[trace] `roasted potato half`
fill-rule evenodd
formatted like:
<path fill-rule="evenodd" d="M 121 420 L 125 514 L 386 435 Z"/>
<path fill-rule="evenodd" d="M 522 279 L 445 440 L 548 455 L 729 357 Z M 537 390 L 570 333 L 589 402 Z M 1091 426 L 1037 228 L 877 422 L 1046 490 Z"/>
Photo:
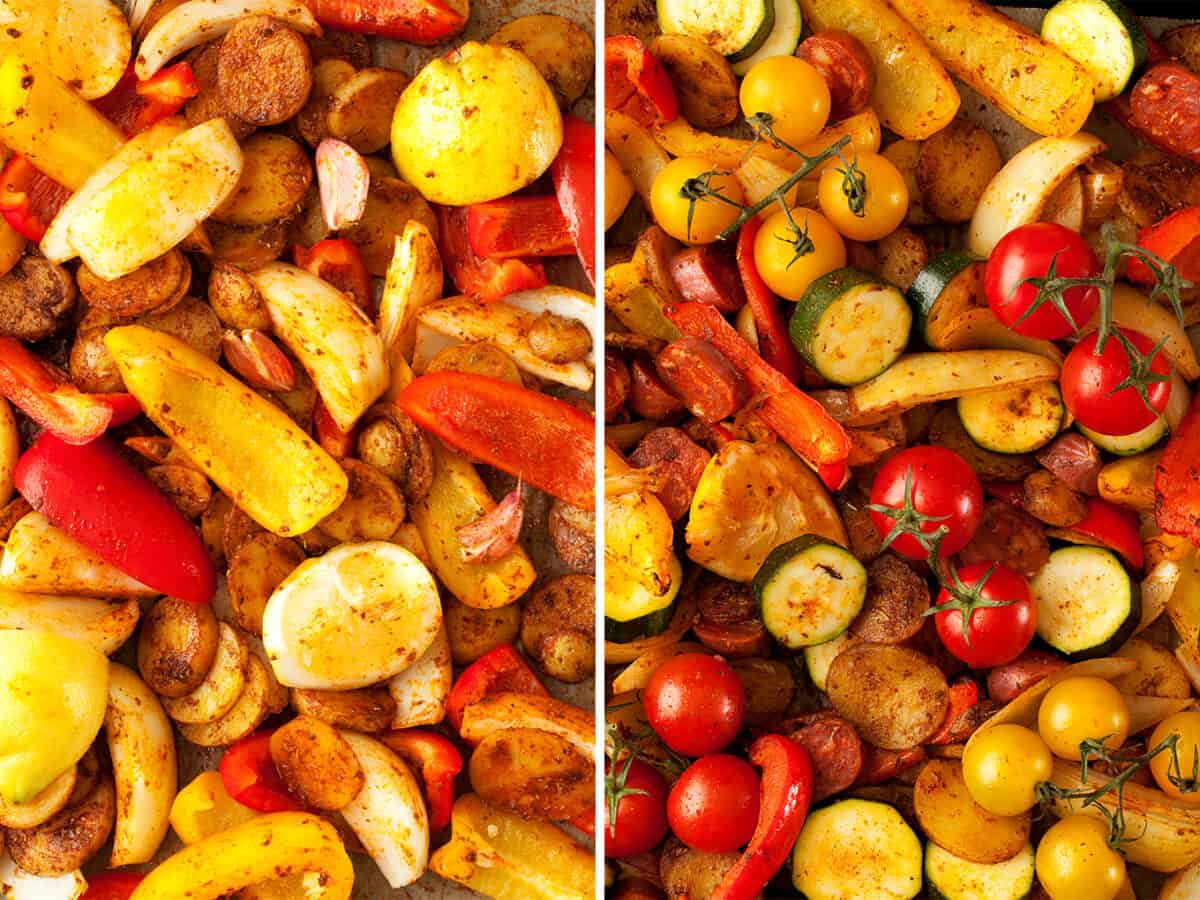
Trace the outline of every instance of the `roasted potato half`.
<path fill-rule="evenodd" d="M 332 691 L 305 689 L 292 689 L 290 695 L 291 706 L 299 713 L 319 720 L 336 728 L 368 733 L 379 732 L 390 728 L 397 707 L 386 687 L 371 687 L 346 691 Z"/>
<path fill-rule="evenodd" d="M 347 741 L 329 724 L 310 716 L 299 716 L 281 727 L 272 734 L 270 741 L 271 756 L 280 775 L 291 791 L 307 805 L 326 811 L 340 810 L 349 804 L 363 787 L 365 780 L 361 765 Z"/>
<path fill-rule="evenodd" d="M 649 50 L 663 64 L 676 88 L 681 115 L 698 128 L 711 129 L 729 125 L 739 115 L 738 82 L 728 61 L 707 45 L 688 35 L 673 34 L 659 36 L 649 45 Z"/>
<path fill-rule="evenodd" d="M 262 635 L 262 618 L 268 599 L 281 582 L 305 560 L 305 554 L 294 541 L 263 531 L 251 535 L 239 543 L 230 558 L 227 584 L 235 621 L 243 629 L 258 636 Z"/>
<path fill-rule="evenodd" d="M 401 235 L 408 220 L 415 219 L 425 226 L 436 239 L 438 232 L 438 222 L 429 204 L 414 187 L 397 178 L 379 177 L 372 176 L 366 208 L 362 217 L 355 225 L 340 232 L 341 236 L 350 239 L 358 246 L 370 274 L 377 277 L 385 276 L 392 257 L 396 238 Z"/>
<path fill-rule="evenodd" d="M 298 143 L 283 135 L 274 133 L 259 133 L 242 143 L 243 169 L 238 184 L 230 195 L 211 215 L 219 223 L 243 226 L 263 226 L 288 217 L 300 206 L 313 179 L 313 168 L 305 151 Z"/>
<path fill-rule="evenodd" d="M 522 615 L 517 604 L 491 609 L 480 609 L 465 605 L 452 596 L 443 597 L 443 616 L 448 636 L 453 662 L 459 666 L 466 666 L 497 646 L 515 641 L 519 632 Z"/>
<path fill-rule="evenodd" d="M 210 605 L 193 603 L 167 596 L 157 601 L 144 620 L 140 630 L 137 652 L 138 669 L 144 681 L 157 693 L 166 697 L 181 697 L 196 689 L 203 682 L 215 660 L 219 639 L 218 623 Z"/>
<path fill-rule="evenodd" d="M 485 802 L 527 818 L 546 820 L 569 819 L 586 811 L 593 803 L 593 774 L 590 760 L 561 737 L 531 728 L 512 728 L 494 732 L 483 739 L 474 750 L 469 763 L 469 775 L 473 788 Z"/>
<path fill-rule="evenodd" d="M 536 589 L 525 603 L 521 617 L 521 642 L 526 651 L 552 678 L 577 684 L 594 673 L 594 608 L 595 580 L 591 575 L 571 574 L 552 579 Z"/>
<path fill-rule="evenodd" d="M 378 469 L 361 461 L 347 458 L 340 461 L 349 479 L 349 491 L 341 506 L 320 522 L 320 529 L 342 543 L 374 540 L 386 540 L 394 534 L 404 520 L 405 514 L 404 499 L 396 485 L 390 478 Z"/>
<path fill-rule="evenodd" d="M 61 875 L 79 869 L 97 853 L 112 833 L 116 815 L 116 793 L 111 775 L 106 773 L 97 779 L 90 791 L 78 801 L 67 806 L 37 826 L 25 829 L 10 828 L 6 830 L 6 841 L 9 854 L 21 869 L 34 875 L 45 876 Z"/>
<path fill-rule="evenodd" d="M 492 35 L 488 43 L 505 45 L 526 55 L 546 80 L 561 108 L 567 109 L 579 99 L 592 81 L 595 49 L 590 33 L 570 20 L 558 15 L 543 14 L 519 17 L 505 24 Z"/>

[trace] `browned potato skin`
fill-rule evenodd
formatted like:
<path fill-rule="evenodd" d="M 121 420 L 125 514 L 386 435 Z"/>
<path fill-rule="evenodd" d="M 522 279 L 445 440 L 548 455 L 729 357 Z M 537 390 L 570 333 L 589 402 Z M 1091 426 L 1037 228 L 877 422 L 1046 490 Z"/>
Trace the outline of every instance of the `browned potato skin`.
<path fill-rule="evenodd" d="M 443 599 L 443 617 L 451 650 L 452 661 L 457 665 L 466 666 L 497 646 L 515 641 L 519 633 L 521 614 L 517 604 L 491 609 L 478 609 L 464 605 L 448 593 Z"/>
<path fill-rule="evenodd" d="M 41 825 L 28 829 L 7 829 L 5 833 L 8 851 L 14 861 L 25 871 L 35 875 L 49 876 L 63 874 L 80 868 L 92 858 L 107 841 L 115 824 L 116 808 L 116 793 L 111 776 L 106 773 L 92 782 L 89 790 L 77 800 L 73 797 L 71 803 Z"/>
<path fill-rule="evenodd" d="M 951 406 L 938 410 L 930 424 L 928 442 L 954 451 L 963 457 L 982 480 L 1019 481 L 1040 468 L 1031 454 L 1004 454 L 994 453 L 981 447 L 972 440 L 963 427 L 955 409 Z"/>
<path fill-rule="evenodd" d="M 961 563 L 968 564 L 982 562 L 1000 562 L 1029 577 L 1033 577 L 1049 557 L 1049 546 L 1044 526 L 1030 514 L 1005 500 L 985 500 L 980 525 L 975 534 L 960 553 Z"/>
<path fill-rule="evenodd" d="M 916 177 L 921 142 L 913 140 L 898 140 L 881 149 L 881 154 L 891 162 L 901 173 L 909 194 L 909 206 L 905 218 L 905 224 L 915 226 L 927 225 L 934 222 L 934 218 L 925 206 L 921 190 Z"/>
<path fill-rule="evenodd" d="M 348 805 L 361 790 L 365 782 L 365 777 L 357 758 L 346 740 L 328 724 L 310 716 L 300 716 L 276 730 L 270 740 L 271 756 L 280 775 L 291 791 L 306 804 L 327 811 L 337 811 Z"/>
<path fill-rule="evenodd" d="M 945 676 L 929 658 L 914 650 L 899 646 L 863 643 L 846 649 L 835 658 L 827 675 L 826 690 L 833 707 L 856 727 L 863 738 L 879 748 L 900 750 L 919 746 L 936 731 L 944 719 L 948 700 L 948 688 Z"/>
<path fill-rule="evenodd" d="M 920 632 L 925 620 L 924 615 L 931 605 L 930 591 L 925 579 L 899 557 L 891 553 L 886 553 L 868 565 L 868 589 L 863 609 L 850 625 L 850 629 L 858 638 L 875 643 L 898 644 L 916 636 Z"/>
<path fill-rule="evenodd" d="M 592 351 L 592 342 L 590 333 L 586 327 L 577 321 L 559 316 L 545 311 L 535 319 L 526 335 L 533 352 L 543 359 L 553 363 L 564 364 L 584 359 Z"/>
<path fill-rule="evenodd" d="M 836 495 L 835 500 L 849 539 L 851 552 L 861 561 L 868 563 L 881 553 L 882 539 L 874 525 L 867 507 L 869 500 L 863 489 L 852 482 L 850 486 Z"/>
<path fill-rule="evenodd" d="M 22 497 L 18 496 L 0 509 L 0 541 L 6 541 L 12 529 L 19 520 L 32 511 L 32 506 Z"/>
<path fill-rule="evenodd" d="M 218 84 L 227 108 L 242 119 L 256 126 L 264 126 L 282 123 L 297 114 L 307 100 L 312 86 L 312 63 L 310 51 L 302 36 L 283 22 L 266 16 L 249 16 L 240 20 L 222 40 L 218 61 Z"/>
<path fill-rule="evenodd" d="M 353 241 L 359 248 L 369 273 L 377 277 L 384 277 L 394 251 L 395 238 L 402 233 L 408 220 L 413 219 L 426 226 L 436 240 L 439 230 L 437 219 L 428 203 L 415 188 L 400 179 L 372 176 L 367 204 L 362 218 L 353 226 L 340 232 L 341 236 Z"/>
<path fill-rule="evenodd" d="M 242 510 L 232 504 L 230 510 L 223 516 L 221 535 L 222 547 L 225 558 L 231 560 L 244 542 L 254 535 L 265 531 Z"/>
<path fill-rule="evenodd" d="M 169 697 L 180 697 L 192 691 L 203 681 L 214 661 L 219 635 L 216 617 L 208 604 L 196 604 L 170 597 L 162 597 L 143 620 L 140 630 L 137 652 L 138 669 L 145 683 L 158 694 Z"/>
<path fill-rule="evenodd" d="M 211 359 L 219 359 L 222 332 L 219 320 L 209 305 L 193 297 L 186 297 L 166 311 L 145 315 L 135 320 L 136 324 L 177 337 Z"/>
<path fill-rule="evenodd" d="M 243 140 L 255 131 L 255 126 L 233 113 L 220 89 L 218 70 L 221 42 L 217 41 L 200 47 L 189 56 L 193 73 L 200 86 L 200 92 L 185 104 L 183 111 L 189 125 L 193 127 L 214 118 L 224 118 L 237 140 Z"/>
<path fill-rule="evenodd" d="M 1072 489 L 1064 482 L 1048 471 L 1039 469 L 1025 478 L 1022 485 L 1021 505 L 1029 513 L 1046 524 L 1058 527 L 1068 527 L 1081 521 L 1087 513 L 1087 502 L 1085 496 Z"/>
<path fill-rule="evenodd" d="M 291 689 L 290 704 L 299 713 L 319 720 L 336 728 L 342 728 L 367 733 L 375 733 L 389 729 L 395 713 L 395 703 L 386 687 L 373 687 L 347 691 L 331 691 L 300 689 Z"/>
<path fill-rule="evenodd" d="M 76 306 L 76 287 L 68 271 L 42 258 L 26 255 L 7 274 L 0 278 L 0 336 L 12 337 L 28 341 L 36 341 L 50 337 L 68 324 Z"/>
<path fill-rule="evenodd" d="M 761 726 L 784 714 L 792 700 L 796 689 L 795 679 L 787 665 L 779 660 L 752 657 L 730 660 L 731 665 L 744 687 L 746 700 L 745 711 L 745 723 L 749 726 Z"/>
<path fill-rule="evenodd" d="M 663 885 L 669 900 L 694 900 L 712 895 L 727 873 L 740 858 L 740 853 L 733 852 L 717 854 L 691 850 L 671 835 L 664 846 L 659 859 L 659 870 Z"/>
<path fill-rule="evenodd" d="M 660 32 L 655 0 L 608 0 L 605 5 L 605 32 L 607 36 L 629 34 L 637 37 L 648 46 Z"/>
<path fill-rule="evenodd" d="M 269 331 L 271 324 L 269 313 L 261 295 L 247 274 L 241 269 L 228 263 L 219 262 L 213 267 L 208 284 L 208 300 L 221 323 L 225 326 L 239 330 L 254 329 Z"/>
<path fill-rule="evenodd" d="M 406 503 L 414 503 L 424 498 L 431 488 L 434 475 L 432 449 L 423 431 L 393 403 L 380 404 L 368 411 L 357 441 L 357 449 L 362 462 L 380 471 L 397 483 Z"/>
<path fill-rule="evenodd" d="M 68 369 L 72 382 L 83 391 L 98 393 L 112 393 L 125 391 L 124 382 L 104 342 L 104 338 L 111 327 L 107 325 L 84 327 L 82 321 L 72 345 L 68 362 Z"/>
<path fill-rule="evenodd" d="M 358 68 L 369 66 L 371 62 L 371 44 L 364 35 L 341 31 L 327 30 L 320 36 L 308 36 L 307 40 L 314 65 L 318 65 L 322 61 L 332 59 L 343 60 Z"/>
<path fill-rule="evenodd" d="M 313 71 L 313 86 L 308 100 L 297 116 L 295 122 L 297 130 L 306 143 L 315 147 L 325 138 L 330 136 L 328 117 L 330 103 L 334 90 L 354 76 L 357 66 L 346 59 L 330 58 L 316 62 Z"/>
<path fill-rule="evenodd" d="M 262 226 L 290 216 L 301 204 L 313 179 L 313 168 L 307 154 L 300 144 L 283 135 L 274 133 L 259 133 L 246 140 L 242 146 L 244 166 L 240 180 L 231 194 L 212 214 L 212 219 L 220 223 L 245 226 Z"/>
<path fill-rule="evenodd" d="M 179 250 L 174 249 L 129 274 L 111 281 L 103 280 L 82 263 L 77 273 L 78 288 L 91 306 L 119 316 L 134 316 L 167 309 L 182 300 L 191 284 L 192 271 L 190 263 Z"/>
<path fill-rule="evenodd" d="M 209 220 L 205 226 L 213 245 L 212 258 L 214 262 L 225 262 L 247 271 L 253 271 L 279 258 L 288 246 L 288 225 L 283 221 L 261 226 L 237 226 L 225 225 Z"/>
<path fill-rule="evenodd" d="M 294 541 L 263 531 L 246 538 L 230 557 L 227 584 L 235 620 L 239 627 L 258 636 L 262 635 L 262 617 L 268 600 L 278 585 L 306 559 L 304 553 Z"/>
<path fill-rule="evenodd" d="M 919 272 L 928 263 L 930 255 L 924 238 L 905 226 L 901 226 L 877 242 L 877 271 L 879 275 L 906 292 Z"/>
<path fill-rule="evenodd" d="M 595 571 L 595 516 L 591 511 L 572 506 L 556 498 L 551 505 L 548 517 L 548 526 L 551 542 L 556 552 L 566 565 L 574 571 L 587 574 Z"/>
<path fill-rule="evenodd" d="M 349 480 L 348 495 L 340 507 L 320 522 L 319 528 L 340 542 L 353 542 L 371 540 L 388 540 L 405 519 L 405 501 L 395 483 L 381 471 L 359 460 L 347 458 L 339 461 Z"/>
<path fill-rule="evenodd" d="M 590 34 L 572 21 L 558 15 L 531 15 L 517 18 L 498 29 L 489 39 L 488 43 L 503 45 L 525 54 L 544 77 L 561 108 L 567 109 L 583 95 L 592 80 L 595 50 Z"/>
<path fill-rule="evenodd" d="M 524 605 L 521 626 L 521 643 L 526 652 L 550 676 L 569 683 L 579 683 L 594 673 L 594 609 L 595 579 L 589 575 L 573 574 L 558 577 L 544 583 L 533 592 Z"/>
<path fill-rule="evenodd" d="M 452 345 L 438 352 L 429 363 L 426 372 L 453 371 L 477 374 L 497 379 L 520 386 L 523 382 L 519 369 L 511 357 L 491 342 L 483 341 Z"/>
<path fill-rule="evenodd" d="M 147 477 L 158 486 L 187 518 L 194 518 L 201 515 L 208 507 L 213 495 L 211 486 L 205 477 L 195 470 L 181 465 L 168 464 L 157 466 L 153 466 L 146 470 Z"/>
<path fill-rule="evenodd" d="M 536 729 L 505 728 L 486 736 L 475 749 L 469 762 L 468 771 L 473 789 L 490 805 L 507 810 L 528 819 L 545 820 L 566 820 L 581 814 L 591 807 L 593 800 L 593 776 L 591 762 L 565 739 Z"/>
<path fill-rule="evenodd" d="M 924 206 L 934 217 L 946 222 L 961 223 L 970 219 L 986 187 L 1003 165 L 1003 160 L 993 137 L 986 129 L 965 119 L 955 118 L 945 128 L 922 141 L 915 173 Z"/>
<path fill-rule="evenodd" d="M 383 149 L 390 143 L 390 128 L 392 115 L 401 94 L 411 80 L 405 73 L 389 69 L 376 67 L 362 69 L 336 87 L 328 97 L 325 123 L 330 136 L 340 139 L 362 154 L 371 154 Z"/>
<path fill-rule="evenodd" d="M 659 59 L 676 87 L 680 114 L 697 128 L 708 129 L 722 127 L 734 121 L 739 116 L 738 82 L 728 61 L 709 47 L 696 39 L 685 35 L 663 35 L 654 39 L 649 46 L 650 53 Z"/>

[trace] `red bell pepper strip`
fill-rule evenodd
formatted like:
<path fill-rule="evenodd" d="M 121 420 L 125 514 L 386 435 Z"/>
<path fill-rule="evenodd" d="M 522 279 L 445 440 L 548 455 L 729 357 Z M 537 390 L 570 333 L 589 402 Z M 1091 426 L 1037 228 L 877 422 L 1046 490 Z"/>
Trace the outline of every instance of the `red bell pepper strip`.
<path fill-rule="evenodd" d="M 65 442 L 73 444 L 85 444 L 101 436 L 108 427 L 123 424 L 135 418 L 142 411 L 136 400 L 130 394 L 87 394 L 77 389 L 60 370 L 40 358 L 15 339 L 0 336 L 0 393 L 39 425 Z"/>
<path fill-rule="evenodd" d="M 511 692 L 546 696 L 548 691 L 525 660 L 511 644 L 502 644 L 480 657 L 463 671 L 454 683 L 447 698 L 446 706 L 447 718 L 456 731 L 460 730 L 465 708 L 489 695 L 501 692 Z"/>
<path fill-rule="evenodd" d="M 351 297 L 368 316 L 374 318 L 377 312 L 370 276 L 360 251 L 355 243 L 346 238 L 325 239 L 307 248 L 297 245 L 293 249 L 293 259 L 296 265 L 327 282 Z"/>
<path fill-rule="evenodd" d="M 759 815 L 753 836 L 739 859 L 727 873 L 711 896 L 711 900 L 747 900 L 759 894 L 788 858 L 804 824 L 813 795 L 813 773 L 810 755 L 803 746 L 782 735 L 768 734 L 756 739 L 749 749 L 749 760 L 762 770 Z"/>
<path fill-rule="evenodd" d="M 238 803 L 261 812 L 303 811 L 304 807 L 289 791 L 278 771 L 271 754 L 270 743 L 274 730 L 256 732 L 232 744 L 224 753 L 219 764 L 219 771 L 225 791 Z"/>
<path fill-rule="evenodd" d="M 640 39 L 631 35 L 619 35 L 605 38 L 605 107 L 623 112 L 645 127 L 672 121 L 678 116 L 678 101 L 671 79 L 659 60 L 652 55 Z"/>
<path fill-rule="evenodd" d="M 1187 536 L 1193 544 L 1200 546 L 1200 398 L 1194 400 L 1190 409 L 1167 443 L 1157 465 L 1155 480 L 1155 522 L 1165 533 Z"/>
<path fill-rule="evenodd" d="M 14 472 L 14 484 L 26 500 L 52 522 L 120 570 L 157 591 L 195 603 L 207 603 L 216 591 L 216 571 L 194 526 L 154 484 L 121 456 L 115 445 L 103 437 L 80 447 L 68 444 L 45 431 L 20 458 Z"/>
<path fill-rule="evenodd" d="M 420 376 L 403 389 L 396 402 L 413 420 L 454 448 L 517 477 L 570 504 L 587 509 L 594 509 L 595 451 L 594 419 L 578 408 L 554 397 L 494 378 L 470 373 L 444 371 Z"/>
<path fill-rule="evenodd" d="M 39 170 L 22 154 L 14 154 L 0 172 L 0 212 L 11 227 L 27 239 L 34 242 L 40 242 L 49 224 L 70 196 L 71 192 Z"/>
<path fill-rule="evenodd" d="M 849 454 L 849 442 L 845 432 L 817 401 L 810 397 L 755 352 L 713 306 L 698 302 L 688 302 L 664 310 L 671 321 L 685 334 L 706 340 L 722 353 L 762 399 L 755 413 L 792 448 L 837 489 L 845 470 L 837 464 L 844 462 Z"/>
<path fill-rule="evenodd" d="M 449 739 L 431 730 L 415 728 L 393 731 L 380 735 L 380 739 L 416 771 L 422 781 L 429 814 L 429 826 L 432 831 L 440 831 L 449 825 L 455 794 L 455 778 L 463 769 L 463 760 L 459 751 Z"/>
<path fill-rule="evenodd" d="M 940 727 L 924 744 L 931 745 L 942 745 L 959 742 L 967 736 L 961 733 L 962 727 L 960 723 L 964 714 L 979 703 L 980 695 L 978 683 L 969 678 L 962 678 L 949 686 L 949 700 L 946 714 Z"/>
<path fill-rule="evenodd" d="M 1175 267 L 1181 276 L 1193 282 L 1200 281 L 1200 206 L 1191 206 L 1180 210 L 1151 225 L 1139 230 L 1137 240 L 1139 246 L 1155 254 Z M 1127 261 L 1126 276 L 1130 281 L 1145 285 L 1154 285 L 1155 279 L 1149 267 L 1139 259 L 1132 257 Z"/>
<path fill-rule="evenodd" d="M 492 259 L 506 259 L 527 256 L 564 256 L 574 253 L 574 244 L 559 202 L 553 195 L 537 196 L 515 196 L 473 205 L 468 209 L 467 226 L 469 244 L 475 255 Z"/>
<path fill-rule="evenodd" d="M 87 889 L 80 900 L 129 900 L 137 886 L 147 877 L 142 873 L 123 871 L 107 871 L 87 876 Z"/>
<path fill-rule="evenodd" d="M 754 318 L 760 353 L 765 360 L 791 382 L 798 384 L 807 383 L 804 363 L 790 340 L 780 300 L 769 288 L 758 272 L 754 257 L 754 242 L 762 223 L 757 217 L 747 222 L 739 232 L 735 255 L 737 267 L 741 277 L 747 300 Z"/>
<path fill-rule="evenodd" d="M 200 85 L 188 63 L 180 62 L 163 69 L 150 78 L 143 81 L 137 79 L 132 63 L 120 80 L 109 93 L 93 102 L 94 107 L 130 137 L 177 113 L 187 101 L 200 93 Z"/>
<path fill-rule="evenodd" d="M 465 207 L 436 207 L 439 224 L 438 244 L 443 263 L 458 291 L 484 302 L 499 300 L 513 292 L 546 286 L 548 281 L 541 263 L 534 259 L 514 259 L 494 260 L 479 256 L 472 250 L 468 232 L 469 209 Z"/>
<path fill-rule="evenodd" d="M 318 23 L 330 29 L 379 36 L 424 45 L 436 44 L 463 31 L 467 21 L 465 13 L 458 10 L 454 4 L 440 0 L 306 0 Z"/>
<path fill-rule="evenodd" d="M 596 284 L 595 226 L 596 222 L 595 140 L 596 132 L 592 125 L 573 116 L 564 116 L 564 134 L 562 146 L 550 169 L 559 205 L 564 216 L 580 260 L 591 283 Z"/>
<path fill-rule="evenodd" d="M 1070 526 L 1066 530 L 1074 532 L 1099 542 L 1120 555 L 1132 569 L 1141 569 L 1144 563 L 1144 549 L 1136 516 L 1131 512 L 1099 498 L 1088 498 L 1086 515 L 1083 520 Z"/>

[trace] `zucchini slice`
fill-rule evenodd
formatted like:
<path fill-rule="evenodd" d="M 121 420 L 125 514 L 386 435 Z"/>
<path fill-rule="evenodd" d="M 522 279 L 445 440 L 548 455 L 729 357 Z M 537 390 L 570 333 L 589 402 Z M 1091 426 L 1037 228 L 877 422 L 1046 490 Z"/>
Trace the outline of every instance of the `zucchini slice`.
<path fill-rule="evenodd" d="M 735 62 L 750 56 L 766 43 L 775 25 L 775 6 L 773 0 L 658 0 L 657 8 L 660 27 L 664 34 L 681 34 L 693 37 Z"/>
<path fill-rule="evenodd" d="M 894 807 L 884 803 L 860 799 L 844 799 L 810 813 L 793 850 L 793 885 L 809 900 L 844 900 L 848 898 L 888 897 L 892 900 L 910 900 L 920 893 L 922 885 L 922 847 L 918 836 Z"/>
<path fill-rule="evenodd" d="M 847 630 L 837 637 L 821 644 L 805 647 L 803 652 L 806 666 L 810 679 L 815 687 L 823 693 L 826 689 L 826 680 L 829 669 L 834 659 L 842 652 L 859 643 L 860 639 Z"/>
<path fill-rule="evenodd" d="M 739 55 L 732 65 L 733 72 L 740 77 L 744 77 L 758 62 L 771 57 L 793 55 L 799 43 L 802 29 L 802 13 L 797 0 L 773 0 L 774 25 L 766 39 L 756 51 L 744 57 Z"/>
<path fill-rule="evenodd" d="M 830 641 L 842 634 L 861 610 L 866 597 L 867 573 L 861 562 L 846 549 L 822 537 L 807 534 L 776 547 L 761 565 L 751 586 L 760 605 L 765 628 L 784 646 L 794 650 Z"/>
<path fill-rule="evenodd" d="M 901 290 L 872 274 L 848 266 L 815 279 L 802 296 L 791 319 L 789 334 L 798 351 L 824 377 L 835 384 L 854 385 L 867 381 L 883 372 L 903 353 L 907 345 L 912 322 L 912 314 Z"/>
<path fill-rule="evenodd" d="M 927 344 L 934 349 L 949 349 L 943 342 L 951 327 L 962 315 L 973 309 L 987 308 L 983 296 L 983 278 L 985 263 L 973 255 L 961 250 L 948 250 L 931 259 L 915 278 L 907 293 L 907 297 L 917 317 L 919 332 Z"/>
<path fill-rule="evenodd" d="M 1086 69 L 1093 78 L 1095 85 L 1095 102 L 1100 103 L 1114 98 L 1124 91 L 1136 69 L 1146 62 L 1148 51 L 1146 36 L 1136 18 L 1119 0 L 1061 0 L 1044 17 L 1041 29 L 1042 39 L 1056 46 Z"/>
<path fill-rule="evenodd" d="M 994 452 L 1016 454 L 1033 452 L 1051 441 L 1059 432 L 1064 422 L 1065 408 L 1058 385 L 1052 381 L 961 397 L 957 401 L 958 414 L 966 432 L 978 445 Z"/>
<path fill-rule="evenodd" d="M 1035 855 L 1032 845 L 1028 843 L 1016 856 L 999 863 L 976 863 L 957 857 L 930 840 L 926 846 L 924 871 L 930 897 L 934 900 L 1024 900 L 1032 890 L 1035 873 Z"/>
<path fill-rule="evenodd" d="M 1169 430 L 1164 418 L 1160 417 L 1144 428 L 1129 435 L 1118 436 L 1104 435 L 1093 431 L 1077 423 L 1078 430 L 1099 448 L 1118 456 L 1133 456 L 1149 450 L 1159 443 Z"/>
<path fill-rule="evenodd" d="M 1050 646 L 1076 660 L 1105 656 L 1117 650 L 1132 634 L 1140 620 L 1140 597 L 1137 587 L 1117 556 L 1109 550 L 1092 546 L 1071 546 L 1055 550 L 1029 584 L 1037 607 L 1037 634 Z"/>
<path fill-rule="evenodd" d="M 675 611 L 675 605 L 673 601 L 670 605 L 643 616 L 627 621 L 620 621 L 605 616 L 605 640 L 617 643 L 628 643 L 642 638 L 655 636 L 662 633 L 668 628 Z"/>

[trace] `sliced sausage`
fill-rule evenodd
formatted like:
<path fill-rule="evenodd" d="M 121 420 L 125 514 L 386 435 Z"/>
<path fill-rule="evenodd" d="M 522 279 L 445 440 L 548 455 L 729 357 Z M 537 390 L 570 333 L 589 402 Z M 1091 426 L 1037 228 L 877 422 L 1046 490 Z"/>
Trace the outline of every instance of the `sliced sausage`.
<path fill-rule="evenodd" d="M 879 785 L 923 763 L 928 755 L 922 746 L 898 750 L 885 749 L 865 744 L 862 766 L 858 778 L 855 782 L 856 786 Z"/>
<path fill-rule="evenodd" d="M 708 303 L 724 313 L 736 313 L 746 302 L 746 295 L 733 256 L 724 245 L 715 243 L 686 248 L 674 254 L 669 263 L 669 273 L 680 293 L 689 301 Z"/>
<path fill-rule="evenodd" d="M 1036 573 L 1045 563 L 1049 555 L 1049 546 L 1043 525 L 1030 514 L 1004 500 L 987 500 L 983 508 L 980 525 L 972 539 L 959 554 L 964 565 L 980 562 L 999 562 L 1029 577 Z"/>
<path fill-rule="evenodd" d="M 769 646 L 769 636 L 759 614 L 759 609 L 750 585 L 731 581 L 715 575 L 706 574 L 696 589 L 696 597 L 698 614 L 693 629 L 698 639 L 712 650 L 728 657 L 745 657 L 764 654 Z"/>
<path fill-rule="evenodd" d="M 628 398 L 631 390 L 631 378 L 629 368 L 617 354 L 611 351 L 605 351 L 605 415 L 606 421 L 611 420 L 620 410 Z"/>
<path fill-rule="evenodd" d="M 695 442 L 681 428 L 663 427 L 650 431 L 639 443 L 630 456 L 630 463 L 639 468 L 656 466 L 660 476 L 656 493 L 674 522 L 687 513 L 700 478 L 711 457 L 710 453 Z"/>
<path fill-rule="evenodd" d="M 643 418 L 662 421 L 683 411 L 683 405 L 680 401 L 663 382 L 650 363 L 643 359 L 635 359 L 630 365 L 630 387 L 627 402 L 631 411 Z"/>
<path fill-rule="evenodd" d="M 187 102 L 183 110 L 184 116 L 191 127 L 216 118 L 224 118 L 235 137 L 240 141 L 254 132 L 255 126 L 234 114 L 229 108 L 219 86 L 218 66 L 221 42 L 217 41 L 198 48 L 189 58 L 193 74 L 199 86 L 199 93 Z"/>
<path fill-rule="evenodd" d="M 112 280 L 103 280 L 84 264 L 80 266 L 77 275 L 79 289 L 91 306 L 119 316 L 135 316 L 154 311 L 163 311 L 181 300 L 190 286 L 192 273 L 190 264 L 179 250 L 174 249 L 122 277 Z"/>
<path fill-rule="evenodd" d="M 669 390 L 678 397 L 692 414 L 705 422 L 717 422 L 732 416 L 749 400 L 749 391 L 744 381 L 726 358 L 711 344 L 699 338 L 687 336 L 669 344 L 654 358 L 656 371 Z"/>
<path fill-rule="evenodd" d="M 249 16 L 238 21 L 223 39 L 218 59 L 218 82 L 224 105 L 237 116 L 256 127 L 279 124 L 295 116 L 305 104 L 312 87 L 312 60 L 308 46 L 303 37 L 284 22 L 267 16 Z"/>
<path fill-rule="evenodd" d="M 68 324 L 76 307 L 76 292 L 75 283 L 67 271 L 43 258 L 26 255 L 7 274 L 0 278 L 0 335 L 28 341 L 37 341 L 50 337 Z"/>
<path fill-rule="evenodd" d="M 899 644 L 919 634 L 925 620 L 924 613 L 930 608 L 931 600 L 928 584 L 914 569 L 895 554 L 885 553 L 867 566 L 868 586 L 864 606 L 849 628 L 858 637 L 869 642 L 885 644 Z"/>
<path fill-rule="evenodd" d="M 874 85 L 874 72 L 870 56 L 860 41 L 851 34 L 841 31 L 825 31 L 813 35 L 802 42 L 796 51 L 796 55 L 813 65 L 825 79 L 829 87 L 831 100 L 830 119 L 835 121 L 861 111 L 869 104 Z"/>
<path fill-rule="evenodd" d="M 1097 447 L 1081 434 L 1070 432 L 1059 437 L 1036 453 L 1036 458 L 1041 465 L 1074 490 L 1092 496 L 1098 496 L 1098 474 L 1103 464 Z"/>
<path fill-rule="evenodd" d="M 548 513 L 548 527 L 551 543 L 558 555 L 569 568 L 577 572 L 590 573 L 595 570 L 595 517 L 593 512 L 569 504 L 555 498 Z"/>
<path fill-rule="evenodd" d="M 1176 62 L 1162 62 L 1148 69 L 1137 82 L 1130 95 L 1131 122 L 1152 143 L 1193 161 L 1200 162 L 1200 77 Z"/>
<path fill-rule="evenodd" d="M 859 777 L 864 763 L 864 745 L 853 725 L 830 709 L 790 719 L 786 733 L 789 738 L 804 747 L 811 757 L 814 777 L 813 801 L 817 802 L 849 788 Z"/>
<path fill-rule="evenodd" d="M 994 668 L 989 672 L 987 680 L 987 691 L 990 698 L 999 703 L 1007 703 L 1041 680 L 1067 665 L 1066 661 L 1050 652 L 1036 649 L 1031 649 L 1022 654 L 1018 659 L 1006 665 Z"/>
<path fill-rule="evenodd" d="M 1021 506 L 1034 517 L 1049 525 L 1057 527 L 1069 527 L 1081 521 L 1087 513 L 1086 498 L 1047 470 L 1039 470 L 1026 477 L 1022 483 Z"/>

